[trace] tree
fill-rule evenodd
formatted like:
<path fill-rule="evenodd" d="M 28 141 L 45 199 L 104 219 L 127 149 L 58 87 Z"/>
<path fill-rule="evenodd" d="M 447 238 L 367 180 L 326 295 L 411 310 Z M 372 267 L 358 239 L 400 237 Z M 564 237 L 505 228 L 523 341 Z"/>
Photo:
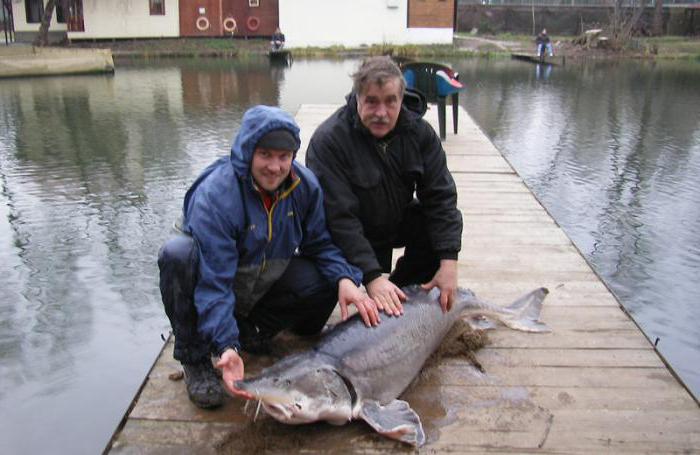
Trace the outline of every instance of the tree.
<path fill-rule="evenodd" d="M 612 4 L 613 8 L 608 27 L 608 32 L 611 36 L 612 40 L 612 47 L 619 50 L 626 46 L 629 42 L 635 29 L 644 11 L 644 0 L 632 0 L 629 6 L 625 6 L 624 0 L 612 0 Z"/>
<path fill-rule="evenodd" d="M 663 0 L 655 0 L 655 6 L 653 22 L 653 35 L 658 36 L 663 35 Z"/>
<path fill-rule="evenodd" d="M 52 18 L 55 7 L 55 0 L 48 0 L 44 8 L 44 12 L 42 18 L 41 23 L 38 34 L 33 43 L 34 46 L 43 47 L 48 46 L 49 42 L 48 37 L 48 32 L 49 28 Z"/>

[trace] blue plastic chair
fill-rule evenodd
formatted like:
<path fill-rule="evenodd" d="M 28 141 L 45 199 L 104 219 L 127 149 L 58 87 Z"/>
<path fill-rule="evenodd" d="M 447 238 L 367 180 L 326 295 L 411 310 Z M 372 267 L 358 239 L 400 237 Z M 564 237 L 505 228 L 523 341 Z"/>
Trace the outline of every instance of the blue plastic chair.
<path fill-rule="evenodd" d="M 449 67 L 441 64 L 429 62 L 405 62 L 400 65 L 407 87 L 422 92 L 428 102 L 437 102 L 438 110 L 439 133 L 441 140 L 446 140 L 446 103 L 447 97 L 451 98 L 453 117 L 453 130 L 456 135 L 458 131 L 458 93 L 466 87 L 458 79 L 458 74 Z"/>

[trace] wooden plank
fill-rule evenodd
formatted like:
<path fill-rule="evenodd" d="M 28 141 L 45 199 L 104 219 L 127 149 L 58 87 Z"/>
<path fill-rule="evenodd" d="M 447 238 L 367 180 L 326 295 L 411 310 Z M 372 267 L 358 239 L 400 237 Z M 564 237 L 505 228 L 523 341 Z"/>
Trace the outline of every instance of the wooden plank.
<path fill-rule="evenodd" d="M 521 178 L 516 174 L 491 174 L 469 173 L 461 173 L 453 175 L 453 179 L 458 183 L 471 183 L 476 186 L 477 184 L 481 190 L 486 193 L 489 193 L 488 186 L 495 182 L 510 183 L 515 188 L 520 188 L 522 190 L 525 186 Z"/>
<path fill-rule="evenodd" d="M 447 155 L 447 159 L 448 167 L 452 173 L 468 172 L 472 173 L 476 172 L 481 173 L 500 173 L 513 174 L 514 172 L 510 166 L 499 156 L 483 155 Z"/>
<path fill-rule="evenodd" d="M 435 373 L 430 378 L 434 383 L 442 385 L 464 386 L 473 385 L 478 382 L 484 385 L 511 387 L 515 386 L 564 387 L 596 387 L 601 389 L 601 393 L 614 393 L 615 389 L 639 389 L 639 393 L 644 393 L 642 389 L 664 387 L 676 384 L 676 379 L 662 365 L 657 368 L 647 368 L 631 367 L 627 368 L 605 367 L 519 367 L 515 366 L 507 367 L 496 365 L 483 365 L 487 373 L 477 378 L 473 377 L 465 377 L 463 365 L 454 365 L 447 362 L 438 366 Z"/>
<path fill-rule="evenodd" d="M 488 335 L 494 346 L 505 348 L 557 348 L 570 349 L 574 348 L 583 349 L 644 349 L 650 346 L 649 341 L 637 330 L 604 330 L 592 331 L 558 330 L 551 335 L 541 334 L 537 336 L 526 336 L 506 330 L 498 330 Z"/>
<path fill-rule="evenodd" d="M 457 386 L 421 385 L 410 388 L 402 397 L 418 408 L 421 404 L 420 395 L 440 397 L 439 402 L 453 405 L 457 410 L 499 406 L 516 407 L 524 403 L 532 403 L 554 412 L 559 410 L 580 411 L 636 411 L 653 410 L 667 412 L 683 411 L 692 412 L 696 407 L 692 400 L 688 400 L 688 394 L 684 390 L 673 388 L 658 388 L 646 389 L 641 394 L 639 389 L 627 388 L 616 388 L 613 393 L 601 393 L 601 389 L 596 387 L 534 386 L 525 387 L 521 386 Z"/>
<path fill-rule="evenodd" d="M 505 305 L 538 287 L 546 287 L 551 291 L 544 301 L 545 308 L 553 306 L 614 306 L 619 308 L 619 304 L 600 281 L 590 279 L 586 281 L 574 281 L 558 282 L 543 275 L 541 280 L 525 277 L 517 280 L 501 281 L 490 273 L 487 278 L 477 276 L 467 270 L 463 272 L 460 266 L 460 281 L 463 286 L 471 289 L 482 299 L 496 304 Z M 590 277 L 590 273 L 585 276 Z"/>
<path fill-rule="evenodd" d="M 479 361 L 490 366 L 495 365 L 506 367 L 613 367 L 627 368 L 631 367 L 650 368 L 664 368 L 655 352 L 651 348 L 641 349 L 564 349 L 558 348 L 548 349 L 534 348 L 530 349 L 520 348 L 503 348 L 487 347 L 478 351 L 476 356 Z M 468 365 L 468 360 L 460 358 L 446 358 L 445 362 L 456 365 Z"/>

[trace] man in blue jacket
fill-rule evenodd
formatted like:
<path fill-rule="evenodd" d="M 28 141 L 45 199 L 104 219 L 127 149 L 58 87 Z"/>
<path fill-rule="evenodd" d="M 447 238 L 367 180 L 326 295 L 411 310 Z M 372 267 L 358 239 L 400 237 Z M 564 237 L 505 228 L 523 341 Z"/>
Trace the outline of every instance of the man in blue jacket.
<path fill-rule="evenodd" d="M 229 157 L 222 157 L 206 168 L 186 193 L 183 211 L 183 233 L 167 241 L 159 253 L 160 285 L 163 302 L 175 336 L 174 357 L 183 364 L 189 398 L 199 407 L 208 408 L 222 405 L 225 395 L 210 359 L 211 353 L 220 356 L 216 367 L 221 369 L 224 385 L 234 395 L 251 398 L 248 394 L 235 388 L 234 382 L 244 377 L 244 366 L 238 350 L 254 353 L 266 352 L 269 340 L 281 330 L 289 329 L 301 335 L 318 334 L 338 301 L 343 318 L 347 317 L 349 304 L 354 304 L 367 326 L 379 324 L 378 306 L 358 287 L 362 279 L 360 270 L 348 263 L 332 241 L 326 227 L 322 192 L 315 176 L 293 159 L 300 145 L 299 128 L 287 113 L 275 107 L 256 106 L 246 112 Z"/>

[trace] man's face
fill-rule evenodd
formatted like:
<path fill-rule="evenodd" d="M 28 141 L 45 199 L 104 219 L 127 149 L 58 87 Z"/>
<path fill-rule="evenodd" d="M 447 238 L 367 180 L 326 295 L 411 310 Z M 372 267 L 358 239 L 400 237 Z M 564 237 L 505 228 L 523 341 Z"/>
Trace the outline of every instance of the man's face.
<path fill-rule="evenodd" d="M 290 173 L 293 159 L 293 152 L 288 150 L 279 150 L 263 148 L 256 148 L 253 157 L 251 164 L 251 173 L 257 185 L 264 190 L 271 192 L 276 191 Z"/>
<path fill-rule="evenodd" d="M 386 81 L 381 87 L 375 83 L 371 83 L 365 88 L 364 92 L 357 97 L 358 103 L 358 111 L 362 124 L 367 127 L 374 137 L 380 139 L 387 135 L 396 125 L 399 115 L 402 102 L 401 86 L 398 78 L 393 78 Z"/>

